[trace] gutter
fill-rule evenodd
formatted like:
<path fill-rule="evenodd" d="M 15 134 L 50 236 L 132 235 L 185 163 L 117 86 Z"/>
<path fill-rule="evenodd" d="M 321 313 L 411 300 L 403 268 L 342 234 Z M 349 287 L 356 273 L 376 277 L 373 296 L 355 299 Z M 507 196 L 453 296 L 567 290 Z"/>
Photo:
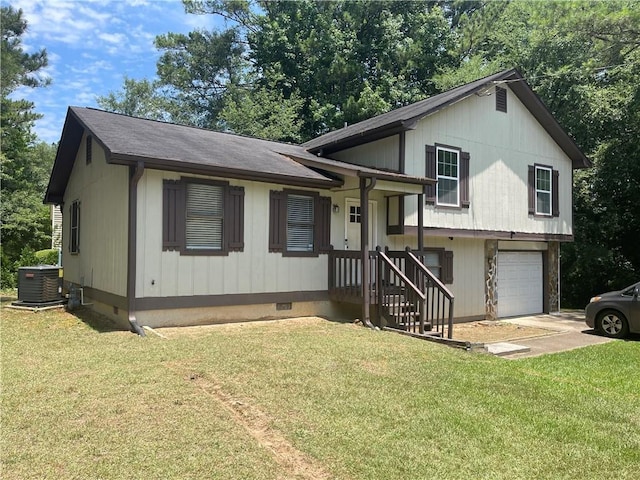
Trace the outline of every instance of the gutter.
<path fill-rule="evenodd" d="M 136 253 L 137 245 L 137 189 L 138 183 L 144 172 L 145 165 L 143 161 L 138 161 L 136 166 L 130 166 L 129 200 L 128 231 L 128 250 L 127 287 L 128 309 L 128 320 L 131 326 L 132 332 L 136 333 L 142 337 L 146 336 L 144 330 L 138 325 L 136 317 L 136 275 L 137 257 Z"/>

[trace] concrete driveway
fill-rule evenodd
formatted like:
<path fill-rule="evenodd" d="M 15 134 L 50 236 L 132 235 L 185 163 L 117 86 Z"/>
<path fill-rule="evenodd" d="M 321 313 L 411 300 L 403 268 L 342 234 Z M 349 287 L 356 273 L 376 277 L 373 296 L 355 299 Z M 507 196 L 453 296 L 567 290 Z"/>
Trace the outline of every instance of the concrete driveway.
<path fill-rule="evenodd" d="M 510 359 L 539 356 L 548 353 L 553 353 L 570 350 L 581 347 L 609 342 L 613 340 L 600 335 L 586 325 L 583 311 L 576 310 L 557 313 L 504 319 L 500 319 L 501 322 L 510 323 L 523 326 L 543 328 L 550 331 L 549 335 L 533 338 L 518 340 L 513 343 L 496 342 L 485 346 L 487 352 Z"/>

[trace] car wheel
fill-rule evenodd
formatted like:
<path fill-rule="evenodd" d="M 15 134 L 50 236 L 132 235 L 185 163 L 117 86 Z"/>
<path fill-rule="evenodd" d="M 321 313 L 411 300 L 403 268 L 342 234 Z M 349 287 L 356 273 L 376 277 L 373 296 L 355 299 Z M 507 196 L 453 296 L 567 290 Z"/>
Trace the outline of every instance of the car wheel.
<path fill-rule="evenodd" d="M 605 310 L 598 315 L 597 324 L 598 330 L 604 335 L 611 338 L 622 338 L 626 336 L 628 332 L 628 322 L 624 315 L 617 311 L 613 310 Z"/>

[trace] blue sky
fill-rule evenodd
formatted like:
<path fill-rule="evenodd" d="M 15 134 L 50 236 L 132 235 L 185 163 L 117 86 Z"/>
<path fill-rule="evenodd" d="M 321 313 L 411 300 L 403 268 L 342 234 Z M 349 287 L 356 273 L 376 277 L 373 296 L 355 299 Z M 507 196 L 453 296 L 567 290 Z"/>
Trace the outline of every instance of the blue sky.
<path fill-rule="evenodd" d="M 52 80 L 51 86 L 36 89 L 22 88 L 14 93 L 14 98 L 25 98 L 35 103 L 35 111 L 45 116 L 37 121 L 34 129 L 40 140 L 48 142 L 57 142 L 60 137 L 67 107 L 71 105 L 97 107 L 96 98 L 120 89 L 125 75 L 134 79 L 155 78 L 155 67 L 159 52 L 154 48 L 153 41 L 156 35 L 169 32 L 186 33 L 197 28 L 213 29 L 216 21 L 211 15 L 186 15 L 180 0 L 2 0 L 2 6 L 10 5 L 21 10 L 28 23 L 27 33 L 22 37 L 24 51 L 31 52 L 46 48 L 50 65 L 41 73 Z"/>

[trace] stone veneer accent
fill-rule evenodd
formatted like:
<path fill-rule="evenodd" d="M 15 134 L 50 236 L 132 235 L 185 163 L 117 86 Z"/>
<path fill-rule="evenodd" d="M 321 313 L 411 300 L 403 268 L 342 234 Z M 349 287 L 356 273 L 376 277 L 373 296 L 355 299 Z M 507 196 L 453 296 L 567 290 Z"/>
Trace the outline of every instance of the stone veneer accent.
<path fill-rule="evenodd" d="M 497 274 L 498 240 L 490 240 L 485 240 L 485 317 L 489 320 L 497 320 L 497 315 L 498 296 L 497 289 Z"/>

